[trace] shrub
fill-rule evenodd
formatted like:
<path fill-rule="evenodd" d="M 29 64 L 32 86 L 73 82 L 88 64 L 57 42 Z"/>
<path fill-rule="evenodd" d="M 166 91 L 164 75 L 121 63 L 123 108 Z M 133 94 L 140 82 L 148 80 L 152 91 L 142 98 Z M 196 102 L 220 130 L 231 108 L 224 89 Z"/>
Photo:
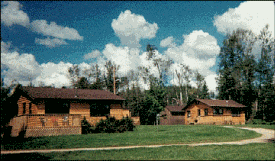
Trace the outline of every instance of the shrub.
<path fill-rule="evenodd" d="M 135 127 L 133 123 L 133 120 L 127 116 L 128 117 L 121 119 L 124 120 L 125 120 L 127 129 L 127 131 L 133 131 Z"/>
<path fill-rule="evenodd" d="M 107 117 L 107 119 L 105 120 L 101 120 L 96 124 L 95 131 L 97 132 L 104 133 L 102 132 L 109 133 L 113 133 L 117 132 L 121 133 L 127 131 L 133 131 L 135 127 L 133 124 L 133 121 L 128 117 L 124 118 L 120 120 L 116 120 L 115 117 Z"/>
<path fill-rule="evenodd" d="M 86 134 L 94 132 L 93 131 L 93 126 L 87 121 L 85 115 L 82 121 L 81 120 L 82 134 Z"/>
<path fill-rule="evenodd" d="M 266 122 L 264 120 L 260 119 L 253 119 L 252 122 L 252 124 L 266 124 Z"/>

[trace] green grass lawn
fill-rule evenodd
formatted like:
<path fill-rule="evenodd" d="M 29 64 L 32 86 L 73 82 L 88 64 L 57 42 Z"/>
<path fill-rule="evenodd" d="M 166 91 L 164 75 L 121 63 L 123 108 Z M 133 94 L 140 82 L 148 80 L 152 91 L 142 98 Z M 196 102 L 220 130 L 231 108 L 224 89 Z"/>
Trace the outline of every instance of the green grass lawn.
<path fill-rule="evenodd" d="M 18 140 L 5 141 L 1 143 L 1 150 L 5 149 L 9 150 L 16 149 L 51 149 L 80 148 L 116 146 L 144 145 L 163 144 L 188 143 L 211 142 L 234 141 L 253 138 L 262 136 L 261 135 L 253 131 L 239 129 L 237 128 L 225 128 L 221 126 L 209 125 L 177 125 L 173 126 L 139 126 L 133 132 L 117 133 L 106 134 L 106 133 L 95 134 L 79 135 L 56 136 L 42 137 L 38 138 L 16 139 Z"/>
<path fill-rule="evenodd" d="M 186 146 L 178 146 L 155 148 L 141 148 L 122 150 L 114 150 L 92 151 L 70 152 L 58 152 L 42 154 L 29 154 L 7 155 L 1 155 L 1 160 L 17 159 L 20 158 L 20 160 L 84 160 L 271 160 L 275 159 L 274 152 L 274 143 L 252 143 L 254 144 L 240 145 L 212 145 L 192 147 Z"/>

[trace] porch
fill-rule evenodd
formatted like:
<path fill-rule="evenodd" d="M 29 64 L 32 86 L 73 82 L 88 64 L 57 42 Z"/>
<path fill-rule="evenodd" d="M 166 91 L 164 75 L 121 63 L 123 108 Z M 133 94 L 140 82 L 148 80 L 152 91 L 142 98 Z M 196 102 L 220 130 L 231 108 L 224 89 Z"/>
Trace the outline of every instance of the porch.
<path fill-rule="evenodd" d="M 245 122 L 245 118 L 244 114 L 236 115 L 227 115 L 223 114 L 225 115 L 212 115 L 202 116 L 198 116 L 194 118 L 187 118 L 187 124 L 211 124 L 216 125 L 214 124 L 221 125 L 225 125 L 230 124 L 228 125 L 244 124 Z"/>
<path fill-rule="evenodd" d="M 11 121 L 10 126 L 12 126 L 11 135 L 11 136 L 15 137 L 20 135 L 19 134 L 25 135 L 23 136 L 25 137 L 34 137 L 43 136 L 60 135 L 77 134 L 81 134 L 81 115 L 75 114 L 27 114 L 29 115 L 24 115 L 16 117 Z"/>

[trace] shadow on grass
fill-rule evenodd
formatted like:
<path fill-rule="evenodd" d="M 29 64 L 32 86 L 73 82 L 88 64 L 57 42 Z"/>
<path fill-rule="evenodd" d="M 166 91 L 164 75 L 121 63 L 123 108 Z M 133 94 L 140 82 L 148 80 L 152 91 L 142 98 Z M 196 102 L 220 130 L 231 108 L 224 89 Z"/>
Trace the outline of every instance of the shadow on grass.
<path fill-rule="evenodd" d="M 268 142 L 275 144 L 275 138 L 271 138 L 273 139 L 268 139 Z"/>
<path fill-rule="evenodd" d="M 30 161 L 37 160 L 48 160 L 52 158 L 48 157 L 47 157 L 38 153 L 29 153 L 27 154 L 1 154 L 1 159 L 2 161 L 5 160 L 26 160 Z"/>
<path fill-rule="evenodd" d="M 40 138 L 38 137 L 32 137 L 26 138 L 22 137 L 18 136 L 20 137 L 7 137 L 3 139 L 1 139 L 1 149 L 10 150 L 30 149 L 31 147 L 31 149 L 35 147 L 39 148 L 40 147 L 47 144 L 49 142 L 46 140 L 34 141 L 35 140 Z"/>

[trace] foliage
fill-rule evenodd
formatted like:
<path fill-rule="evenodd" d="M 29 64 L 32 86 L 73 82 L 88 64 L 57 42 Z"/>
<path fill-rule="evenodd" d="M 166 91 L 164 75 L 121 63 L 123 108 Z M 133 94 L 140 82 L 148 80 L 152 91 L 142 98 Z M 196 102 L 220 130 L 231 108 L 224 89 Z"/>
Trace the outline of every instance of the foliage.
<path fill-rule="evenodd" d="M 223 42 L 223 46 L 219 55 L 220 60 L 218 73 L 219 71 L 218 83 L 219 99 L 232 99 L 247 106 L 246 116 L 246 120 L 253 118 L 255 114 L 262 117 L 261 119 L 274 120 L 275 112 L 274 108 L 275 100 L 275 87 L 274 80 L 275 76 L 274 55 L 274 38 L 272 38 L 267 26 L 262 31 L 260 35 L 254 35 L 251 31 L 238 29 L 231 34 L 228 34 L 226 39 Z M 256 43 L 259 44 L 261 49 L 260 58 L 256 58 L 252 53 L 254 47 Z M 253 103 L 256 107 L 255 111 L 253 116 Z"/>
<path fill-rule="evenodd" d="M 135 127 L 132 120 L 127 116 L 128 117 L 124 117 L 120 120 L 116 120 L 115 117 L 107 117 L 107 119 L 105 120 L 99 120 L 101 121 L 97 123 L 95 129 L 96 132 L 105 133 L 118 133 L 116 132 L 122 133 L 126 131 L 133 131 Z"/>
<path fill-rule="evenodd" d="M 81 119 L 81 122 L 82 134 L 86 134 L 91 133 L 95 130 L 93 130 L 94 128 L 86 119 L 85 115 L 82 121 Z"/>
<path fill-rule="evenodd" d="M 257 87 L 256 87 L 258 95 L 258 99 L 257 99 L 259 107 L 258 106 L 259 111 L 257 112 L 257 116 L 262 118 L 260 119 L 274 120 L 275 116 L 275 109 L 274 111 L 275 105 L 275 72 L 275 67 L 274 38 L 269 30 L 268 32 L 268 24 L 261 32 L 261 34 L 257 37 L 259 42 L 261 43 L 261 56 L 256 68 Z"/>
<path fill-rule="evenodd" d="M 19 84 L 11 84 L 10 86 L 6 87 L 4 87 L 4 85 L 2 81 L 1 82 L 1 105 L 0 103 L 1 109 L 1 139 L 4 134 L 4 131 L 8 136 L 9 134 L 5 132 L 11 132 L 5 130 L 11 130 L 8 128 L 8 124 L 13 117 L 17 115 L 18 109 L 17 100 L 19 97 L 17 93 L 13 93 L 13 95 L 9 95 L 10 90 L 14 89 L 15 92 L 15 88 L 19 88 L 22 86 Z"/>

